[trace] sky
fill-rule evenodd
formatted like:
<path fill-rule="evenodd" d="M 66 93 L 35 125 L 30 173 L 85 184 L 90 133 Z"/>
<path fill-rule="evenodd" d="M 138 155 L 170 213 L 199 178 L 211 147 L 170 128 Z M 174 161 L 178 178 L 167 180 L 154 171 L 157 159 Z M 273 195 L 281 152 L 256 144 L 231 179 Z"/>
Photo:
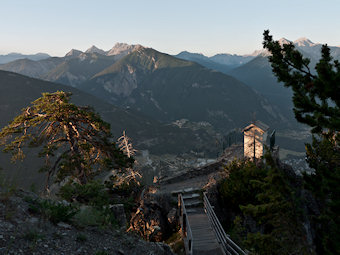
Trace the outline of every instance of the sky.
<path fill-rule="evenodd" d="M 262 34 L 265 29 L 269 29 L 276 40 L 284 37 L 293 41 L 301 37 L 306 37 L 316 43 L 327 43 L 332 46 L 340 46 L 340 0 L 232 0 L 121 0 L 0 0 L 0 54 L 6 54 L 12 52 L 17 52 L 28 54 L 44 52 L 54 56 L 63 56 L 72 48 L 84 51 L 93 45 L 105 50 L 112 48 L 115 43 L 120 42 L 131 44 L 138 44 L 171 54 L 176 54 L 185 50 L 211 56 L 218 53 L 247 54 L 262 48 Z"/>

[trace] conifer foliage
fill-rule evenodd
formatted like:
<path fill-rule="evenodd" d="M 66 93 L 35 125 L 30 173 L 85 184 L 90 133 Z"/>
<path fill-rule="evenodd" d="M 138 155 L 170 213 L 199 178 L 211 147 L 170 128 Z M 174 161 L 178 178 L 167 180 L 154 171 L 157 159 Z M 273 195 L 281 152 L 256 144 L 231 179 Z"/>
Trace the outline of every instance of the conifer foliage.
<path fill-rule="evenodd" d="M 325 45 L 322 46 L 321 54 L 321 58 L 315 67 L 315 71 L 309 65 L 311 60 L 306 58 L 298 51 L 297 51 L 292 43 L 280 45 L 279 41 L 274 41 L 268 30 L 264 32 L 264 39 L 263 46 L 272 54 L 268 58 L 271 64 L 273 73 L 275 74 L 279 82 L 283 82 L 286 87 L 292 88 L 293 92 L 294 113 L 297 120 L 312 127 L 314 133 L 318 133 L 327 129 L 336 131 L 340 131 L 340 62 L 332 59 L 329 48 Z"/>
<path fill-rule="evenodd" d="M 293 91 L 294 112 L 297 120 L 310 126 L 314 134 L 312 144 L 306 144 L 306 150 L 307 160 L 311 168 L 315 170 L 313 174 L 304 174 L 305 186 L 313 192 L 318 201 L 320 209 L 320 214 L 314 216 L 313 220 L 316 227 L 316 234 L 315 238 L 316 250 L 318 254 L 340 254 L 340 218 L 339 214 L 340 208 L 340 119 L 340 62 L 332 59 L 329 48 L 325 45 L 322 45 L 321 58 L 313 70 L 309 66 L 310 60 L 295 49 L 293 43 L 280 45 L 279 41 L 274 41 L 268 30 L 264 32 L 264 39 L 263 46 L 272 54 L 269 58 L 273 72 L 277 77 L 279 81 L 283 82 L 286 87 L 291 87 Z"/>
<path fill-rule="evenodd" d="M 264 156 L 266 160 L 266 164 L 259 162 L 255 163 L 251 161 L 235 161 L 228 165 L 226 169 L 229 175 L 227 179 L 224 180 L 220 183 L 218 188 L 221 195 L 221 206 L 225 209 L 226 215 L 231 215 L 226 218 L 226 226 L 231 237 L 243 247 L 249 250 L 251 254 L 271 255 L 300 254 L 314 254 L 309 248 L 304 236 L 303 227 L 300 221 L 300 211 L 301 209 L 297 203 L 296 188 L 296 181 L 290 178 L 285 169 L 281 168 L 268 151 Z M 228 221 L 234 217 L 233 223 Z"/>
<path fill-rule="evenodd" d="M 24 108 L 20 114 L 7 126 L 0 131 L 0 145 L 4 146 L 4 152 L 12 152 L 12 160 L 24 159 L 24 155 L 23 148 L 27 146 L 40 148 L 39 156 L 45 158 L 45 163 L 42 170 L 47 172 L 46 189 L 51 181 L 52 177 L 56 176 L 56 181 L 61 181 L 66 177 L 70 177 L 76 180 L 81 184 L 85 184 L 91 179 L 101 170 L 107 168 L 128 166 L 132 164 L 133 160 L 124 155 L 122 151 L 111 140 L 110 125 L 102 120 L 90 107 L 79 107 L 70 102 L 71 93 L 61 91 L 53 93 L 43 93 L 41 97 L 33 102 L 31 106 Z"/>

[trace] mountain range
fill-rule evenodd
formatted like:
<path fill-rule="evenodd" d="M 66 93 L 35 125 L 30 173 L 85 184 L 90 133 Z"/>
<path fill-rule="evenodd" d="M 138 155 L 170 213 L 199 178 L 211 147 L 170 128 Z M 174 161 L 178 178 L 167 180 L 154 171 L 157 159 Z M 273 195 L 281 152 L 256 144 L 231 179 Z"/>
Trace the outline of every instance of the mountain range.
<path fill-rule="evenodd" d="M 153 126 L 170 125 L 184 119 L 200 127 L 208 127 L 215 131 L 209 133 L 217 132 L 224 134 L 235 128 L 241 128 L 254 118 L 260 119 L 272 127 L 287 128 L 296 127 L 297 123 L 292 115 L 291 91 L 278 84 L 272 73 L 267 59 L 268 53 L 262 50 L 246 56 L 241 56 L 226 54 L 219 54 L 212 57 L 186 52 L 173 56 L 139 45 L 131 45 L 118 43 L 112 49 L 105 51 L 93 46 L 84 52 L 73 49 L 63 57 L 51 57 L 39 60 L 21 59 L 0 65 L 0 69 L 17 73 L 44 80 L 70 86 L 61 89 L 77 89 L 103 100 L 109 105 L 114 105 L 124 109 L 120 116 L 133 113 L 135 117 L 146 118 Z M 293 43 L 307 56 L 316 59 L 321 46 L 306 39 L 299 39 Z M 134 125 L 132 120 L 125 125 L 136 132 L 136 139 L 152 140 L 151 135 L 147 138 L 138 137 L 148 131 L 138 131 L 137 126 L 152 127 L 141 123 Z M 336 57 L 340 54 L 339 47 L 332 47 L 332 54 Z M 41 88 L 45 89 L 56 86 L 46 82 Z M 25 89 L 18 88 L 19 98 L 25 94 Z M 159 131 L 158 141 L 165 134 Z M 202 134 L 201 141 L 210 135 Z M 107 117 L 112 121 L 116 117 Z M 285 38 L 281 42 L 289 42 Z M 29 101 L 20 99 L 23 103 Z M 33 81 L 38 84 L 38 79 Z M 7 121 L 9 118 L 1 118 Z M 92 98 L 87 100 L 91 103 Z"/>
<path fill-rule="evenodd" d="M 94 76 L 86 82 L 78 86 L 78 88 L 110 102 L 116 105 L 135 109 L 155 119 L 165 122 L 169 122 L 184 118 L 195 122 L 202 121 L 208 122 L 221 131 L 225 132 L 233 128 L 242 127 L 250 120 L 254 112 L 264 121 L 270 123 L 279 122 L 284 119 L 279 110 L 271 107 L 267 102 L 248 87 L 234 78 L 224 74 L 204 67 L 194 62 L 182 60 L 149 48 L 141 48 L 126 56 Z"/>
<path fill-rule="evenodd" d="M 141 46 L 139 45 L 130 45 L 122 43 L 117 43 L 113 48 L 108 51 L 104 51 L 94 46 L 91 47 L 84 52 L 74 49 L 70 51 L 63 57 L 51 57 L 35 61 L 25 58 L 19 59 L 0 65 L 0 70 L 15 72 L 32 77 L 74 86 L 92 77 L 93 75 L 102 70 Z"/>
<path fill-rule="evenodd" d="M 254 113 L 264 121 L 270 124 L 285 122 L 286 118 L 278 108 L 273 107 L 262 97 L 241 82 L 234 78 L 211 69 L 194 62 L 185 60 L 138 45 L 116 44 L 110 51 L 103 51 L 93 46 L 84 53 L 73 49 L 63 57 L 57 58 L 56 57 L 32 62 L 26 59 L 14 61 L 0 66 L 0 69 L 19 73 L 33 77 L 72 86 L 103 99 L 120 107 L 129 108 L 136 110 L 145 115 L 164 122 L 171 122 L 181 119 L 186 119 L 196 122 L 204 121 L 209 123 L 220 131 L 225 132 L 233 128 L 240 128 L 250 121 Z"/>
<path fill-rule="evenodd" d="M 240 66 L 248 62 L 258 55 L 258 52 L 254 52 L 253 54 L 247 55 L 228 54 L 226 53 L 221 54 L 217 54 L 211 57 L 204 56 L 203 54 L 197 53 L 191 53 L 187 51 L 183 51 L 176 55 L 175 56 L 175 57 L 191 61 L 196 62 L 208 68 L 216 70 L 227 74 L 229 70 L 231 70 Z"/>
<path fill-rule="evenodd" d="M 112 133 L 118 138 L 125 129 L 137 150 L 147 150 L 152 154 L 165 155 L 163 154 L 200 153 L 204 152 L 206 156 L 215 156 L 220 149 L 215 142 L 234 129 L 241 129 L 256 117 L 273 128 L 284 130 L 283 135 L 276 137 L 281 148 L 298 151 L 304 151 L 303 141 L 298 136 L 290 137 L 291 131 L 300 128 L 292 115 L 291 91 L 276 82 L 267 59 L 268 53 L 262 50 L 246 56 L 223 54 L 207 57 L 201 54 L 185 52 L 173 56 L 139 45 L 116 44 L 112 49 L 105 51 L 93 46 L 84 52 L 73 48 L 63 57 L 51 57 L 47 56 L 37 59 L 26 57 L 0 65 L 0 89 L 0 128 L 4 127 L 23 108 L 40 96 L 42 92 L 68 91 L 73 93 L 72 101 L 78 105 L 90 105 L 111 125 Z M 18 169 L 29 171 L 38 167 L 37 159 L 30 154 L 28 158 L 28 163 L 20 164 L 14 167 L 9 164 L 9 156 L 0 153 L 1 168 L 12 174 L 12 178 L 22 179 Z M 299 39 L 293 43 L 306 56 L 312 59 L 311 64 L 316 64 L 321 46 L 306 39 Z M 333 57 L 340 58 L 340 47 L 331 47 Z M 24 178 L 36 178 L 36 175 L 27 174 Z M 289 41 L 282 38 L 282 42 Z"/>
<path fill-rule="evenodd" d="M 0 55 L 0 64 L 8 63 L 19 59 L 28 59 L 36 61 L 48 58 L 51 56 L 45 53 L 40 53 L 28 55 L 23 54 L 19 53 L 10 53 L 5 55 Z"/>

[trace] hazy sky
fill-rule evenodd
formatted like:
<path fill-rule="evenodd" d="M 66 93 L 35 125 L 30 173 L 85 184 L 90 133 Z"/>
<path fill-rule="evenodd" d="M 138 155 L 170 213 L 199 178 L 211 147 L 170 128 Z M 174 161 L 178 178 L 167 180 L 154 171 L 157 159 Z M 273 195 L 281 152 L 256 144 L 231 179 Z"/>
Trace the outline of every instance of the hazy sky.
<path fill-rule="evenodd" d="M 141 44 L 169 54 L 176 54 L 183 50 L 211 55 L 218 53 L 227 53 L 246 54 L 262 47 L 262 34 L 264 29 L 269 29 L 276 39 L 283 37 L 291 40 L 295 40 L 300 37 L 307 37 L 314 42 L 327 43 L 331 45 L 340 45 L 340 0 L 186 0 L 106 0 L 0 0 L 0 55 L 12 52 L 30 53 L 45 52 L 55 56 L 62 56 L 72 48 L 84 50 L 93 45 L 108 51 L 116 42 L 125 42 L 131 44 Z"/>

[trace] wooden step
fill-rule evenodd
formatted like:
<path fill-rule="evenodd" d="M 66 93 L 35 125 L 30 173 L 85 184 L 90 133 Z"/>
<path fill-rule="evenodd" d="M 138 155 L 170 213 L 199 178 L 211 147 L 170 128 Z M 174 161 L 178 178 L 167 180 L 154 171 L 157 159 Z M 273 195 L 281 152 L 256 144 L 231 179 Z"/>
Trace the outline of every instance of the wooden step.
<path fill-rule="evenodd" d="M 187 188 L 178 190 L 171 191 L 171 194 L 174 196 L 178 195 L 180 193 L 185 194 L 189 193 L 193 193 L 200 192 L 201 190 L 200 188 L 196 188 L 190 187 L 191 188 Z"/>
<path fill-rule="evenodd" d="M 193 254 L 198 255 L 224 255 L 224 254 L 221 248 L 219 247 L 209 247 L 209 249 L 205 249 L 197 248 L 199 249 L 194 248 L 193 250 Z"/>
<path fill-rule="evenodd" d="M 199 207 L 203 205 L 203 201 L 196 199 L 192 200 L 186 201 L 183 203 L 185 204 L 185 208 Z"/>
<path fill-rule="evenodd" d="M 201 197 L 200 196 L 200 194 L 196 193 L 187 193 L 189 194 L 185 194 L 182 196 L 184 201 L 188 199 L 197 198 Z"/>
<path fill-rule="evenodd" d="M 188 214 L 194 214 L 198 212 L 197 209 L 199 209 L 194 207 L 192 208 L 187 208 L 186 211 Z"/>

